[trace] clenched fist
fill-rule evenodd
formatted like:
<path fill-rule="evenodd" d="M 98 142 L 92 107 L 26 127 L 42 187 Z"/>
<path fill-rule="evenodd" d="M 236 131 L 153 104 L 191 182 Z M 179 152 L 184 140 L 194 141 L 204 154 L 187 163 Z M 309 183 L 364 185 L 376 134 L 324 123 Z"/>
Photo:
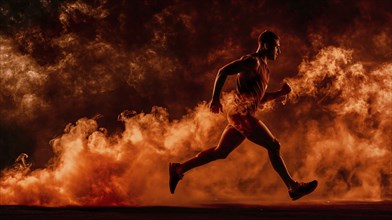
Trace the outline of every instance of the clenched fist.
<path fill-rule="evenodd" d="M 281 95 L 285 95 L 289 94 L 292 90 L 289 84 L 288 83 L 284 83 L 281 90 Z"/>

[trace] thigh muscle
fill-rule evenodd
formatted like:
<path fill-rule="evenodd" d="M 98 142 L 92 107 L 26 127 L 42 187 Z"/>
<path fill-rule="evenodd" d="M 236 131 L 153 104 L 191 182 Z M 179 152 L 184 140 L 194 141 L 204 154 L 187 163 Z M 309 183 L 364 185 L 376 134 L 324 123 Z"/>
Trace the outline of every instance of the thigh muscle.
<path fill-rule="evenodd" d="M 255 143 L 264 147 L 268 148 L 275 143 L 276 139 L 264 123 L 254 117 L 253 115 L 248 114 L 246 115 L 236 115 L 231 117 L 231 124 L 239 131 L 249 140 Z"/>
<path fill-rule="evenodd" d="M 228 153 L 229 153 L 235 149 L 237 147 L 244 141 L 245 137 L 236 129 L 232 126 L 231 125 L 227 125 L 222 135 L 218 145 L 216 148 L 217 151 L 222 151 Z"/>

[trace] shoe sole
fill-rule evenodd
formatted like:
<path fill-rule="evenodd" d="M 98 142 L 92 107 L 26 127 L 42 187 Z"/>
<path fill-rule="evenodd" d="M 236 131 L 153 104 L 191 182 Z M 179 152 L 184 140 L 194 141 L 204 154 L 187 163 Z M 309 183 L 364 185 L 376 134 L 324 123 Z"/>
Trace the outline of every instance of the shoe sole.
<path fill-rule="evenodd" d="M 317 188 L 318 184 L 318 183 L 316 180 L 315 186 L 309 191 L 305 193 L 298 196 L 292 198 L 292 201 L 298 200 L 299 199 L 306 195 L 310 194 L 311 193 Z"/>

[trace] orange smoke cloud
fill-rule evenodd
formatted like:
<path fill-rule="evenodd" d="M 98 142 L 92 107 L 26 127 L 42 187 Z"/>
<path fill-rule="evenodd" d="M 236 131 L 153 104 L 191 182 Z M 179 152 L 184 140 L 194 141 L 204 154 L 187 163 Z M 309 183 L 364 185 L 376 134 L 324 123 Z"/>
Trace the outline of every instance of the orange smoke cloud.
<path fill-rule="evenodd" d="M 302 167 L 298 173 L 299 176 L 306 175 L 310 172 L 321 180 L 322 184 L 318 194 L 335 199 L 382 199 L 391 198 L 391 148 L 392 142 L 389 136 L 392 130 L 391 108 L 392 110 L 391 81 L 392 63 L 386 63 L 368 71 L 362 63 L 353 59 L 351 50 L 333 47 L 327 47 L 320 51 L 315 60 L 302 62 L 297 77 L 288 80 L 294 86 L 292 100 L 301 102 L 298 98 L 302 96 L 302 103 L 295 114 L 320 113 L 325 115 L 316 120 L 304 121 L 299 131 L 305 134 L 305 143 L 308 147 L 307 155 Z M 311 101 L 317 103 L 310 105 L 303 97 L 311 97 Z"/>
<path fill-rule="evenodd" d="M 44 110 L 48 107 L 48 103 L 38 94 L 42 91 L 35 88 L 42 88 L 43 85 L 47 78 L 46 74 L 43 74 L 42 68 L 35 63 L 27 56 L 22 56 L 17 54 L 11 44 L 10 40 L 0 37 L 1 44 L 0 49 L 0 58 L 1 74 L 0 83 L 2 95 L 0 97 L 0 102 L 6 104 L 0 108 L 0 113 L 3 118 L 8 118 L 13 121 L 25 120 L 35 116 L 38 111 Z M 20 107 L 10 112 L 14 105 L 19 105 Z"/>
<path fill-rule="evenodd" d="M 179 161 L 187 159 L 200 151 L 216 144 L 225 125 L 225 118 L 223 114 L 217 115 L 210 113 L 206 103 L 202 103 L 179 120 L 169 120 L 169 113 L 161 107 L 154 107 L 149 114 L 125 112 L 118 117 L 125 124 L 125 129 L 121 134 L 109 135 L 104 128 L 100 128 L 96 119 L 83 118 L 66 127 L 63 135 L 51 141 L 55 156 L 46 168 L 34 170 L 27 174 L 12 170 L 4 170 L 0 182 L 1 204 L 58 206 L 71 205 L 132 205 L 185 204 L 203 201 L 256 201 L 265 200 L 286 201 L 288 197 L 283 184 L 270 165 L 265 151 L 249 142 L 243 144 L 225 160 L 212 163 L 186 174 L 175 195 L 171 195 L 168 188 L 167 167 L 169 161 Z M 373 70 L 366 70 L 360 62 L 353 59 L 350 50 L 332 47 L 328 47 L 321 50 L 313 60 L 304 60 L 300 66 L 298 75 L 288 80 L 294 88 L 288 107 L 295 108 L 291 125 L 287 123 L 287 129 L 276 133 L 283 145 L 283 155 L 294 177 L 299 180 L 318 179 L 321 185 L 314 194 L 305 199 L 358 200 L 375 200 L 390 199 L 391 179 L 390 152 L 391 140 L 387 134 L 391 132 L 391 76 L 392 64 L 388 63 Z M 315 113 L 323 115 L 319 118 L 311 119 L 302 116 Z M 233 97 L 227 93 L 224 98 L 226 104 Z M 273 112 L 258 113 L 274 117 Z"/>
<path fill-rule="evenodd" d="M 150 114 L 139 114 L 129 118 L 124 113 L 119 117 L 125 124 L 126 130 L 119 136 L 108 136 L 103 128 L 99 128 L 96 120 L 83 118 L 79 120 L 73 125 L 68 125 L 61 137 L 52 140 L 51 144 L 56 155 L 47 168 L 35 170 L 26 175 L 13 170 L 4 170 L 1 182 L 1 204 L 20 204 L 54 206 L 71 205 L 135 205 L 160 203 L 165 200 L 169 201 L 170 196 L 167 192 L 166 168 L 170 157 L 184 153 L 187 149 L 200 150 L 209 140 L 207 136 L 214 124 L 224 121 L 222 116 L 213 116 L 204 105 L 200 105 L 195 112 L 178 121 L 169 122 L 166 110 L 155 106 Z"/>

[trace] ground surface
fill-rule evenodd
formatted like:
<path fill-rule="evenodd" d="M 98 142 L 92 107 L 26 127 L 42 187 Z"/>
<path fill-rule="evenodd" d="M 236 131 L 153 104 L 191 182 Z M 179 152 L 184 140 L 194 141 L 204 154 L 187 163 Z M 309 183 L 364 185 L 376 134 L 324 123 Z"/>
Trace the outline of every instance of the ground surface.
<path fill-rule="evenodd" d="M 286 219 L 288 220 L 299 219 L 303 220 L 312 219 L 322 220 L 327 219 L 340 220 L 362 219 L 366 220 L 371 219 L 392 219 L 392 201 L 387 202 L 362 202 L 328 203 L 290 204 L 290 203 L 279 205 L 254 205 L 232 204 L 222 204 L 204 205 L 196 207 L 166 207 L 162 206 L 146 207 L 76 207 L 50 208 L 38 207 L 16 206 L 0 206 L 0 220 L 16 219 L 21 220 L 26 219 L 30 220 L 41 219 L 39 220 L 50 219 L 60 220 L 67 219 L 81 219 L 85 220 L 108 219 L 136 219 L 140 220 L 147 219 L 168 219 L 172 220 L 183 219 L 199 220 L 218 219 L 232 220 L 233 219 L 256 219 L 260 220 L 267 219 Z"/>

